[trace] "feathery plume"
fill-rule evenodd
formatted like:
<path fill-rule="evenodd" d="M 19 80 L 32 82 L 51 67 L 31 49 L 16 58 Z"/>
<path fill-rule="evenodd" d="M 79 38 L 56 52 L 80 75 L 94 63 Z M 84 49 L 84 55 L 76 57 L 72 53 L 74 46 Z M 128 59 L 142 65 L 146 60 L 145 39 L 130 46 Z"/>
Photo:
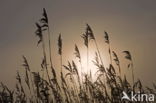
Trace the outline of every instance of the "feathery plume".
<path fill-rule="evenodd" d="M 90 40 L 95 39 L 93 32 L 91 28 L 88 24 L 86 24 L 87 28 L 86 26 L 86 35 L 88 35 L 88 39 Z"/>
<path fill-rule="evenodd" d="M 114 60 L 117 65 L 119 65 L 120 62 L 117 55 L 113 50 L 112 52 L 114 56 Z"/>
<path fill-rule="evenodd" d="M 114 60 L 119 69 L 120 76 L 121 76 L 121 72 L 120 63 L 119 59 L 117 55 L 113 50 L 112 52 L 114 56 Z"/>
<path fill-rule="evenodd" d="M 37 45 L 41 43 L 43 40 L 42 28 L 37 22 L 36 25 L 37 29 L 35 33 L 39 38 L 38 44 Z"/>
<path fill-rule="evenodd" d="M 43 16 L 40 20 L 40 21 L 42 24 L 41 28 L 42 27 L 43 28 L 42 31 L 44 31 L 48 29 L 49 27 L 48 22 L 48 18 L 45 8 L 43 8 L 43 15 L 42 13 Z"/>
<path fill-rule="evenodd" d="M 16 74 L 18 75 L 16 75 L 16 79 L 21 85 L 21 78 L 19 73 L 18 70 Z"/>
<path fill-rule="evenodd" d="M 132 61 L 132 59 L 131 55 L 129 51 L 124 51 L 122 52 L 126 54 L 125 57 L 127 59 L 131 61 Z"/>
<path fill-rule="evenodd" d="M 82 37 L 83 38 L 85 46 L 88 48 L 88 35 L 86 34 L 82 34 L 81 38 Z"/>
<path fill-rule="evenodd" d="M 58 54 L 61 55 L 62 55 L 62 42 L 61 33 L 58 38 Z"/>
<path fill-rule="evenodd" d="M 133 67 L 133 63 L 131 55 L 132 54 L 128 51 L 123 51 L 124 54 L 125 52 L 125 58 L 131 62 L 132 63 L 128 64 L 127 68 L 128 66 L 128 68 Z"/>
<path fill-rule="evenodd" d="M 25 56 L 23 56 L 23 61 L 24 59 L 23 63 L 24 62 L 22 66 L 26 67 L 24 68 L 27 69 L 29 72 L 30 70 L 29 65 L 27 60 Z"/>
<path fill-rule="evenodd" d="M 75 54 L 78 59 L 79 57 L 79 61 L 81 59 L 80 52 L 76 44 L 75 45 L 75 53 L 73 54 Z"/>
<path fill-rule="evenodd" d="M 44 20 L 43 20 L 45 23 L 48 23 L 48 17 L 45 8 L 43 8 L 43 17 L 44 17 Z M 41 19 L 42 20 L 42 19 Z"/>
<path fill-rule="evenodd" d="M 30 84 L 29 80 L 28 71 L 26 69 L 26 71 L 25 74 L 26 72 L 25 77 L 25 81 L 30 91 Z"/>
<path fill-rule="evenodd" d="M 109 37 L 107 32 L 105 31 L 104 30 L 105 37 L 104 35 L 105 41 L 105 42 L 109 44 Z"/>
<path fill-rule="evenodd" d="M 133 86 L 134 84 L 135 79 L 134 81 L 135 78 L 134 75 L 134 71 L 132 58 L 131 53 L 128 51 L 124 51 L 122 52 L 126 54 L 125 57 L 126 59 L 130 61 L 130 62 L 127 67 L 130 68 L 131 67 L 132 72 L 132 76 Z"/>
<path fill-rule="evenodd" d="M 33 72 L 32 73 L 34 77 L 34 82 L 36 87 L 38 87 L 39 83 L 41 82 L 41 78 L 39 74 L 40 73 Z"/>
<path fill-rule="evenodd" d="M 93 40 L 91 39 L 95 40 L 95 38 L 93 32 L 91 28 L 88 24 L 86 24 L 87 28 L 86 26 L 86 31 L 84 35 L 83 33 L 81 37 L 83 38 L 85 46 L 88 48 L 88 46 L 89 40 Z"/>
<path fill-rule="evenodd" d="M 77 74 L 78 77 L 78 70 L 76 65 L 74 61 L 72 61 L 73 71 L 74 72 Z"/>

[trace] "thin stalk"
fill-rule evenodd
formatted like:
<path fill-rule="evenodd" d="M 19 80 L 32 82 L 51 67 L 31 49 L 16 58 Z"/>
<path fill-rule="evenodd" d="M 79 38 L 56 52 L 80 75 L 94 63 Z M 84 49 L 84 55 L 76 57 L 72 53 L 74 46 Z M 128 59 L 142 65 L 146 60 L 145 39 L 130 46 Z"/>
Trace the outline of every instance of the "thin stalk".
<path fill-rule="evenodd" d="M 82 78 L 83 75 L 82 70 L 83 70 L 81 58 L 80 59 L 81 71 L 81 84 L 79 85 L 83 84 L 83 76 Z M 80 85 L 80 87 L 81 87 L 81 86 Z"/>
<path fill-rule="evenodd" d="M 43 38 L 42 43 L 43 53 L 46 65 L 45 63 L 45 65 L 46 73 L 50 84 L 52 87 L 52 85 L 48 71 L 47 63 L 46 59 L 46 55 L 45 48 L 44 40 Z"/>
<path fill-rule="evenodd" d="M 60 61 L 61 69 L 61 74 L 63 72 L 62 67 L 63 63 L 62 65 L 62 53 L 60 56 L 61 61 L 60 59 L 61 63 Z"/>
<path fill-rule="evenodd" d="M 35 94 L 35 91 L 32 78 L 31 71 L 30 66 L 29 68 L 29 65 L 28 68 L 30 71 L 28 71 L 26 68 L 26 72 L 29 72 L 30 80 L 31 81 L 32 91 L 31 93 L 31 89 L 30 90 L 30 94 L 32 94 L 32 93 L 33 92 L 36 100 L 36 102 L 38 102 L 37 98 Z M 29 78 L 28 77 L 28 79 L 29 79 Z M 33 96 L 34 95 L 32 95 L 32 96 Z"/>
<path fill-rule="evenodd" d="M 73 83 L 74 87 L 74 91 L 75 91 L 78 103 L 79 103 L 79 99 L 77 85 L 76 87 L 76 82 L 74 80 L 74 76 L 72 74 L 72 78 L 74 85 Z"/>
<path fill-rule="evenodd" d="M 110 64 L 112 64 L 112 60 L 111 49 L 110 43 L 107 45 L 109 45 L 109 49 L 110 59 Z"/>
<path fill-rule="evenodd" d="M 49 40 L 48 40 L 49 45 L 48 46 L 49 46 L 49 59 L 50 59 L 50 66 L 51 66 L 51 70 L 53 68 L 53 62 L 52 62 L 52 51 L 51 51 L 51 36 L 50 36 L 50 30 L 49 30 L 49 26 L 48 27 L 47 29 L 48 29 L 48 38 Z M 50 82 L 50 78 L 49 75 L 48 75 L 48 78 L 51 85 L 52 87 L 52 83 Z M 61 68 L 62 68 L 62 56 L 61 56 Z M 48 74 L 48 70 L 46 70 L 47 74 Z M 58 92 L 58 88 L 57 88 L 57 92 Z M 49 25 L 49 24 L 48 24 Z M 53 91 L 53 90 L 52 91 Z"/>
<path fill-rule="evenodd" d="M 89 47 L 87 47 L 87 74 L 89 74 L 89 66 L 88 68 L 89 64 L 89 49 L 88 51 Z"/>
<path fill-rule="evenodd" d="M 134 73 L 133 62 L 131 63 L 132 67 L 132 77 L 133 87 L 134 85 L 134 79 L 135 81 Z"/>
<path fill-rule="evenodd" d="M 122 76 L 121 73 L 121 71 L 120 62 L 118 66 L 119 69 L 120 77 Z"/>
<path fill-rule="evenodd" d="M 38 102 L 36 95 L 35 96 L 35 91 L 33 83 L 32 76 L 30 72 L 30 79 L 32 87 L 33 92 L 37 103 L 37 100 Z M 31 90 L 30 91 L 31 93 Z"/>
<path fill-rule="evenodd" d="M 94 39 L 95 44 L 97 49 L 98 55 L 99 53 L 100 60 L 103 66 L 104 67 L 105 67 L 103 62 L 102 59 L 99 48 L 98 47 L 96 39 Z M 107 82 L 107 78 L 106 80 L 107 76 L 106 70 L 103 72 L 105 72 L 105 77 L 104 78 L 105 84 Z M 107 88 L 107 87 L 106 86 L 106 88 Z"/>
<path fill-rule="evenodd" d="M 104 68 L 104 62 L 103 64 L 102 58 L 100 52 L 100 51 L 97 44 L 96 39 L 94 39 L 94 40 L 98 54 L 99 54 L 100 60 Z M 105 70 L 105 72 L 106 72 L 106 71 Z"/>
<path fill-rule="evenodd" d="M 49 44 L 49 53 L 50 57 L 48 58 L 50 58 L 51 68 L 53 67 L 52 59 L 51 50 L 51 40 L 49 26 L 48 28 L 48 32 Z"/>

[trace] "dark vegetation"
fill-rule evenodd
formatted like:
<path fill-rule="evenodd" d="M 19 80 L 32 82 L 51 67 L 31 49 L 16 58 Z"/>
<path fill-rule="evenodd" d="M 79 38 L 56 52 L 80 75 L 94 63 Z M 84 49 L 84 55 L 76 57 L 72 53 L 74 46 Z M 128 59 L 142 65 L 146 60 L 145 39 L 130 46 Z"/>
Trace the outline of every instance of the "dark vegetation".
<path fill-rule="evenodd" d="M 60 57 L 60 66 L 61 68 L 57 68 L 53 66 L 53 59 L 50 53 L 53 53 L 50 36 L 49 26 L 48 21 L 48 17 L 45 9 L 43 9 L 43 13 L 42 17 L 36 24 L 37 29 L 34 33 L 39 37 L 38 46 L 41 46 L 43 51 L 43 60 L 42 60 L 40 72 L 33 72 L 28 62 L 27 57 L 23 56 L 23 65 L 25 73 L 22 76 L 18 71 L 16 78 L 17 81 L 15 90 L 10 90 L 7 86 L 2 83 L 0 85 L 0 103 L 132 103 L 128 101 L 121 101 L 122 91 L 128 93 L 133 90 L 135 92 L 139 91 L 142 93 L 149 93 L 156 94 L 156 85 L 153 83 L 153 89 L 143 86 L 140 80 L 135 80 L 134 73 L 133 62 L 132 57 L 129 51 L 123 51 L 125 58 L 129 62 L 127 68 L 131 69 L 132 79 L 132 84 L 127 80 L 126 75 L 122 74 L 122 69 L 120 65 L 120 60 L 116 52 L 111 49 L 110 40 L 108 33 L 104 31 L 104 38 L 105 42 L 108 46 L 109 59 L 110 63 L 109 67 L 105 67 L 102 58 L 96 38 L 91 28 L 87 23 L 85 33 L 81 36 L 84 41 L 84 46 L 86 47 L 87 57 L 88 59 L 89 46 L 91 42 L 95 43 L 96 48 L 95 53 L 95 58 L 96 59 L 92 60 L 94 64 L 97 68 L 97 79 L 94 81 L 92 80 L 91 71 L 89 71 L 85 74 L 79 71 L 83 69 L 89 69 L 88 68 L 88 62 L 86 68 L 82 67 L 82 61 L 81 54 L 77 45 L 75 45 L 75 54 L 76 59 L 80 62 L 74 62 L 74 60 L 70 62 L 68 60 L 68 65 L 62 64 L 62 52 L 63 54 L 62 48 L 63 46 L 61 34 L 59 35 L 58 40 L 58 54 Z M 44 35 L 48 35 L 48 40 L 44 40 Z M 48 45 L 45 45 L 45 42 L 48 42 Z M 47 46 L 48 50 L 47 52 L 45 48 Z M 61 72 L 56 71 L 59 69 Z"/>

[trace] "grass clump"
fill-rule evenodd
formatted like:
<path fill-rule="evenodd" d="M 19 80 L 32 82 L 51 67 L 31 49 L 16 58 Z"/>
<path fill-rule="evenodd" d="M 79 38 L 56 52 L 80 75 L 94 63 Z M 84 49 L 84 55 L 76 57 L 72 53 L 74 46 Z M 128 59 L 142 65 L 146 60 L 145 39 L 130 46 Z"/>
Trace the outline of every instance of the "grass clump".
<path fill-rule="evenodd" d="M 132 79 L 133 83 L 132 84 L 127 80 L 126 75 L 122 78 L 122 70 L 119 58 L 115 51 L 112 50 L 108 33 L 105 30 L 104 35 L 105 44 L 108 44 L 108 50 L 110 62 L 109 67 L 106 67 L 103 62 L 101 53 L 99 49 L 99 45 L 97 44 L 97 40 L 89 24 L 86 24 L 85 34 L 80 35 L 84 41 L 84 45 L 86 48 L 87 56 L 87 67 L 85 68 L 83 67 L 81 54 L 78 46 L 75 43 L 75 50 L 74 54 L 77 60 L 78 58 L 78 63 L 73 60 L 69 61 L 67 65 L 62 64 L 63 56 L 62 57 L 63 40 L 61 34 L 59 35 L 58 40 L 58 54 L 60 57 L 60 72 L 58 76 L 58 68 L 54 67 L 51 53 L 53 53 L 52 48 L 50 36 L 50 32 L 47 13 L 45 9 L 43 9 L 42 17 L 36 24 L 37 29 L 35 33 L 39 37 L 39 41 L 37 43 L 39 47 L 41 45 L 43 52 L 43 57 L 40 72 L 33 72 L 28 62 L 27 58 L 23 55 L 23 66 L 25 71 L 25 75 L 21 75 L 18 71 L 16 78 L 17 81 L 15 90 L 10 90 L 7 86 L 2 83 L 0 85 L 0 103 L 132 103 L 129 101 L 122 101 L 121 99 L 123 90 L 128 93 L 133 90 L 135 92 L 139 91 L 142 93 L 149 93 L 156 94 L 156 85 L 153 83 L 153 89 L 146 87 L 142 86 L 141 80 L 135 80 L 132 56 L 129 51 L 122 51 L 125 55 L 125 59 L 129 60 L 128 68 L 132 69 Z M 95 52 L 95 58 L 92 60 L 97 69 L 97 77 L 94 82 L 91 74 L 93 69 L 88 67 L 89 52 L 90 42 L 93 41 L 96 47 Z M 47 33 L 48 37 L 48 40 L 45 40 L 44 37 Z M 82 73 L 83 69 L 87 69 L 87 73 Z M 46 41 L 48 41 L 48 45 L 44 45 Z M 48 51 L 45 50 L 46 46 L 48 46 Z M 116 65 L 118 66 L 114 66 L 114 62 Z"/>

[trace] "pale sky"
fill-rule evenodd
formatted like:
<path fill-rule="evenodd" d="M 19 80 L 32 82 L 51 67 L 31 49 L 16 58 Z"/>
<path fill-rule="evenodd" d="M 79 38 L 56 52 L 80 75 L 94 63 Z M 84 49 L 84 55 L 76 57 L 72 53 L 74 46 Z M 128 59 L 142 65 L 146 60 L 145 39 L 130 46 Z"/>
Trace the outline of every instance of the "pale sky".
<path fill-rule="evenodd" d="M 54 53 L 53 53 L 55 64 L 57 65 L 59 61 L 58 57 L 56 56 L 57 52 L 57 38 L 59 33 L 61 33 L 64 41 L 64 64 L 66 64 L 66 60 L 69 55 L 73 55 L 74 44 L 77 43 L 83 42 L 80 36 L 85 30 L 85 25 L 86 23 L 90 24 L 99 42 L 101 47 L 107 48 L 105 44 L 104 45 L 103 34 L 104 30 L 108 32 L 110 35 L 112 47 L 123 60 L 123 54 L 121 53 L 123 50 L 127 50 L 131 51 L 133 57 L 135 68 L 135 72 L 136 78 L 140 78 L 144 84 L 149 85 L 155 82 L 156 74 L 156 50 L 155 46 L 156 42 L 156 0 L 1 0 L 0 3 L 0 67 L 0 82 L 3 82 L 11 86 L 15 85 L 15 76 L 16 70 L 24 69 L 21 67 L 22 61 L 22 55 L 24 55 L 28 58 L 31 68 L 37 70 L 38 66 L 41 61 L 42 56 L 41 53 L 41 48 L 36 46 L 38 38 L 36 37 L 34 33 L 36 29 L 35 24 L 40 18 L 42 15 L 42 8 L 46 8 L 49 17 L 50 25 L 50 30 L 53 35 L 52 41 L 53 39 Z M 130 70 L 126 70 L 123 68 L 126 73 L 130 73 Z"/>

